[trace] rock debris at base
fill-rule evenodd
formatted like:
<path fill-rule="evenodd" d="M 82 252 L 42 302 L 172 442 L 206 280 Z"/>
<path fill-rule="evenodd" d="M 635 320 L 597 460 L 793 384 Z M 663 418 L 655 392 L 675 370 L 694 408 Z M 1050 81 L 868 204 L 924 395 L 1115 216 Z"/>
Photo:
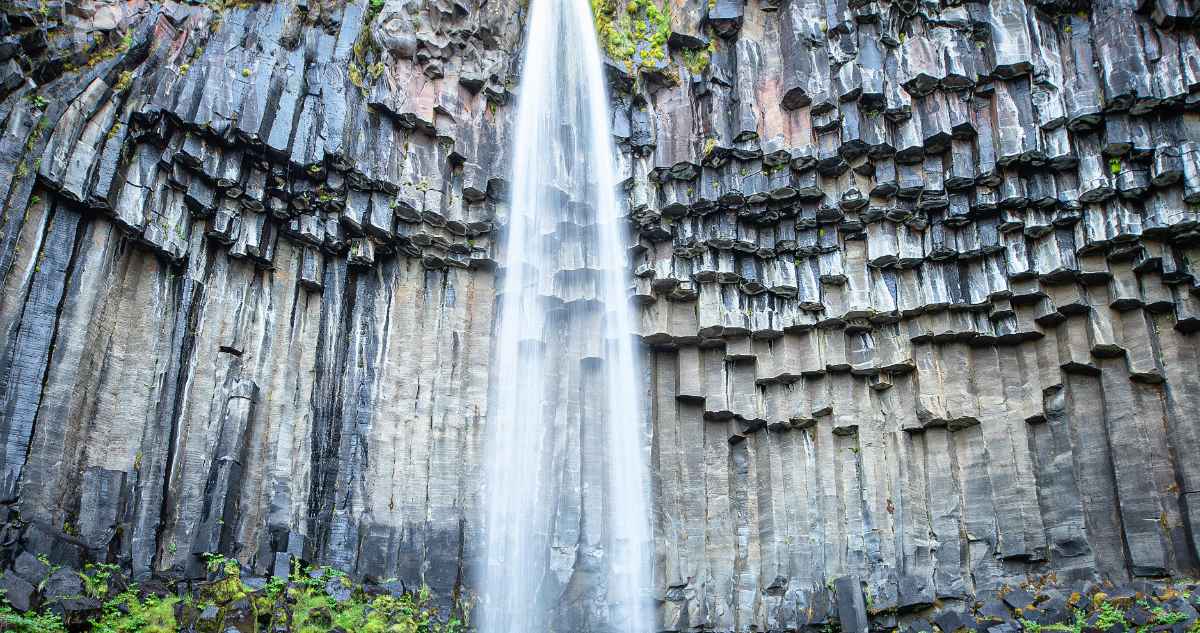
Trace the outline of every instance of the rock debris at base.
<path fill-rule="evenodd" d="M 1200 574 L 1200 47 L 1193 1 L 669 0 L 670 33 L 660 54 L 608 60 L 638 321 L 652 445 L 659 627 L 665 631 L 787 631 L 839 620 L 845 631 L 896 626 L 940 604 L 1022 608 L 988 603 L 999 591 L 1051 573 L 1062 583 L 1129 582 Z M 202 578 L 201 552 L 229 553 L 260 576 L 287 569 L 294 557 L 413 589 L 425 583 L 444 604 L 473 587 L 471 563 L 479 554 L 482 438 L 486 420 L 509 153 L 521 68 L 523 3 L 460 1 L 173 3 L 22 0 L 5 4 L 0 22 L 0 474 L 9 601 L 33 597 L 31 554 L 77 570 L 88 561 L 118 561 L 137 577 Z M 561 421 L 554 467 L 570 484 L 557 500 L 555 576 L 569 617 L 589 623 L 588 565 L 587 488 L 604 480 L 579 421 Z M 593 300 L 591 226 L 582 207 L 577 225 L 560 228 L 560 272 L 544 282 L 563 303 Z M 946 632 L 962 608 L 936 608 Z M 546 148 L 547 160 L 570 160 L 570 148 Z"/>

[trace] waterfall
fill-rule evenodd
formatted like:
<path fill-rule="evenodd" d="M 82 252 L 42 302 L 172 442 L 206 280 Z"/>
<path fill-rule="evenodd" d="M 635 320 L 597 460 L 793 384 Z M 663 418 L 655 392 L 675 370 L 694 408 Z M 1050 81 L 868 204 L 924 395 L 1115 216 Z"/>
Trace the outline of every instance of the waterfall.
<path fill-rule="evenodd" d="M 602 64 L 588 0 L 533 0 L 529 9 L 513 151 L 510 210 L 504 237 L 504 258 L 487 439 L 486 519 L 479 622 L 482 633 L 525 633 L 550 630 L 607 630 L 640 633 L 653 628 L 649 594 L 652 556 L 647 435 L 628 296 L 624 226 L 617 203 L 615 157 Z"/>

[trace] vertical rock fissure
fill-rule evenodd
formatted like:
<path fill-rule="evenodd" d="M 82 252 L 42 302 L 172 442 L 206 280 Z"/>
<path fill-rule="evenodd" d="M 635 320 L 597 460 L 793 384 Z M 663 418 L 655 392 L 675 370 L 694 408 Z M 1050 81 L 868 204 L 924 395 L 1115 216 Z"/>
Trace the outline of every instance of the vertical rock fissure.
<path fill-rule="evenodd" d="M 134 544 L 134 574 L 149 574 L 157 565 L 157 544 L 162 543 L 167 532 L 167 524 L 160 521 L 161 517 L 168 516 L 171 497 L 167 488 L 167 477 L 173 471 L 176 455 L 180 420 L 182 416 L 190 365 L 192 364 L 196 332 L 201 316 L 193 307 L 205 303 L 205 281 L 194 280 L 185 273 L 178 277 L 180 301 L 176 319 L 176 330 L 172 336 L 174 352 L 168 367 L 174 368 L 174 376 L 165 381 L 164 389 L 159 402 L 160 410 L 156 417 L 158 430 L 167 429 L 167 442 L 165 448 L 165 459 L 154 459 L 154 472 L 144 485 L 156 487 L 159 499 L 157 516 L 148 512 L 139 523 L 134 538 L 141 537 L 148 541 L 144 548 L 150 552 L 147 556 Z M 150 450 L 158 440 L 152 433 L 142 441 L 146 447 L 142 451 L 154 455 Z M 209 279 L 211 258 L 203 273 L 203 280 Z M 153 540 L 145 539 L 145 532 L 154 532 Z M 150 492 L 145 492 L 141 498 L 146 499 Z M 138 483 L 143 484 L 139 472 Z"/>
<path fill-rule="evenodd" d="M 331 266 L 326 269 L 326 287 L 343 287 L 343 293 L 326 293 L 320 324 L 321 337 L 315 363 L 317 370 L 313 393 L 312 460 L 314 473 L 310 488 L 308 534 L 323 557 L 328 554 L 336 482 L 344 402 L 341 387 L 346 358 L 350 349 L 353 315 L 358 282 L 355 275 L 349 273 L 344 267 Z M 344 284 L 336 284 L 338 274 L 344 277 Z"/>

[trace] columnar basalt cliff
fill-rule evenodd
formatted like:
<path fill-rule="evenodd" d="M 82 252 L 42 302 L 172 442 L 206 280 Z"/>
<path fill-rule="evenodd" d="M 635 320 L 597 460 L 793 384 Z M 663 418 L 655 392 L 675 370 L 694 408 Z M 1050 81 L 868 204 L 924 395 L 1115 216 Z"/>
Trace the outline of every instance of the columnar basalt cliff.
<path fill-rule="evenodd" d="M 846 631 L 903 624 L 931 605 L 960 609 L 1031 578 L 1112 583 L 1197 574 L 1200 523 L 1200 49 L 1192 3 L 1176 0 L 992 0 L 986 3 L 837 0 L 596 0 L 630 229 L 630 300 L 637 302 L 653 443 L 658 614 L 662 630 L 783 631 L 839 620 Z M 410 589 L 425 584 L 445 602 L 475 592 L 470 572 L 481 539 L 482 441 L 489 405 L 496 293 L 505 258 L 492 245 L 505 224 L 511 131 L 519 67 L 524 5 L 517 0 L 297 0 L 200 5 L 138 1 L 21 0 L 4 4 L 0 30 L 0 192 L 0 425 L 5 564 L 26 551 L 78 569 L 85 561 L 117 561 L 139 576 L 200 577 L 202 552 L 229 553 L 258 575 L 281 571 L 296 557 Z M 570 491 L 556 499 L 554 574 L 569 609 L 586 579 L 581 506 L 604 478 L 592 427 L 559 419 L 556 460 Z M 570 259 L 586 267 L 591 245 L 565 241 L 559 293 L 571 296 Z"/>

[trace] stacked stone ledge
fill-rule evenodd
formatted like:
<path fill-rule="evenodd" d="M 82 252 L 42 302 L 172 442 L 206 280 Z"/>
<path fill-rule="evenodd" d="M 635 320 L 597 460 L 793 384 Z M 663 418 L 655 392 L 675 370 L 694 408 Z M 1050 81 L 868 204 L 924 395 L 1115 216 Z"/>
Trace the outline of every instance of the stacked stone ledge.
<path fill-rule="evenodd" d="M 641 84 L 618 98 L 618 130 L 628 141 L 624 164 L 635 233 L 630 245 L 654 409 L 665 630 L 782 630 L 819 625 L 836 610 L 845 626 L 902 626 L 930 604 L 965 615 L 961 625 L 983 631 L 996 622 L 975 622 L 973 606 L 1031 576 L 1053 572 L 1062 583 L 1194 574 L 1197 542 L 1190 455 L 1194 453 L 1197 287 L 1194 266 L 1200 179 L 1196 152 L 1197 44 L 1190 10 L 1156 5 L 999 2 L 929 5 L 875 3 L 718 3 L 673 23 L 673 40 L 711 51 L 707 68 L 679 64 L 656 71 L 669 85 Z M 858 608 L 851 587 L 862 589 L 871 608 Z"/>
<path fill-rule="evenodd" d="M 180 5 L 154 9 L 141 20 L 142 31 L 153 29 L 144 61 L 111 65 L 87 82 L 52 128 L 38 171 L 41 182 L 69 201 L 106 214 L 143 243 L 176 263 L 187 258 L 193 227 L 231 253 L 270 268 L 279 234 L 307 246 L 302 271 L 305 284 L 319 286 L 326 255 L 346 257 L 353 265 L 372 266 L 377 256 L 393 252 L 422 259 L 428 267 L 491 265 L 491 233 L 500 181 L 479 166 L 497 160 L 503 132 L 485 92 L 464 90 L 462 78 L 433 81 L 420 74 L 421 94 L 393 95 L 382 75 L 359 88 L 346 75 L 356 46 L 370 39 L 362 6 L 351 4 L 334 14 L 335 27 L 304 30 L 306 41 L 289 49 L 282 42 L 285 30 L 300 28 L 304 13 L 285 4 L 230 10 L 222 15 Z M 261 38 L 254 48 L 238 44 L 253 33 Z M 208 38 L 197 30 L 211 23 L 214 33 Z M 459 135 L 457 125 L 471 128 Z"/>

